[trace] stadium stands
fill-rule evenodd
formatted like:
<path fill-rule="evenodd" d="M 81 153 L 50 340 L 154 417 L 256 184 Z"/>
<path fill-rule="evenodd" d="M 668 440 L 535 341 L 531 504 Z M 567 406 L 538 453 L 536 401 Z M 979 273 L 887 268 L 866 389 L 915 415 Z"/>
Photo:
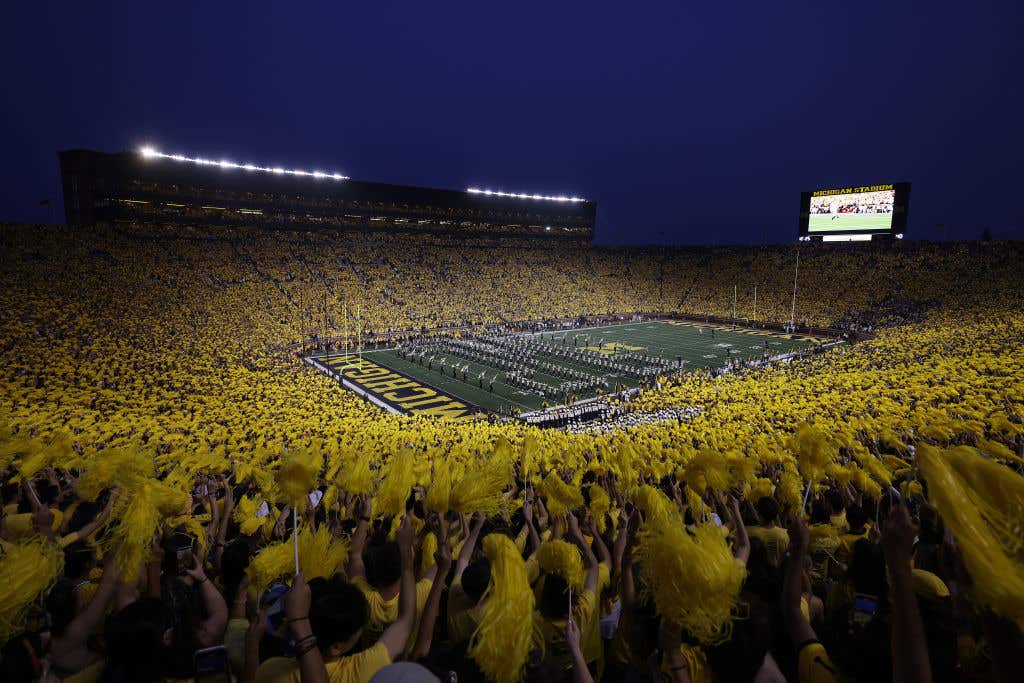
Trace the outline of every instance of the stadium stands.
<path fill-rule="evenodd" d="M 795 317 L 800 324 L 871 332 L 868 340 L 811 358 L 716 378 L 702 372 L 668 380 L 619 406 L 608 428 L 544 430 L 513 422 L 427 420 L 387 415 L 304 366 L 288 345 L 343 332 L 343 310 L 358 309 L 368 336 L 446 327 L 642 311 L 731 318 L 736 285 L 739 319 L 753 318 L 753 287 L 758 289 L 757 322 L 786 323 L 790 317 L 794 246 L 666 249 L 549 246 L 510 238 L 457 239 L 425 236 L 146 226 L 0 226 L 0 415 L 0 468 L 4 485 L 0 601 L 3 681 L 37 680 L 39 661 L 65 679 L 160 680 L 195 676 L 195 651 L 222 644 L 239 680 L 300 680 L 299 668 L 325 667 L 334 680 L 365 680 L 401 656 L 465 680 L 570 680 L 574 672 L 613 682 L 658 671 L 674 680 L 747 680 L 760 670 L 794 680 L 889 679 L 905 665 L 944 679 L 990 680 L 1001 674 L 1024 620 L 1024 565 L 1020 553 L 1024 482 L 1024 245 L 1016 243 L 829 245 L 802 250 Z M 297 517 L 303 577 L 280 599 L 294 569 L 291 531 Z"/>

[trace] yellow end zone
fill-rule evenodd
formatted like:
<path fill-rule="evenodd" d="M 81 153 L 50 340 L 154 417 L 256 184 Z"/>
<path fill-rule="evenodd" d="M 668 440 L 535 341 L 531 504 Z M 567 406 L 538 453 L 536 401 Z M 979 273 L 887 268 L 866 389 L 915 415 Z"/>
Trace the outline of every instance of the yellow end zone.
<path fill-rule="evenodd" d="M 474 410 L 472 406 L 449 395 L 365 358 L 353 356 L 337 356 L 316 361 L 339 373 L 344 379 L 380 400 L 409 415 L 436 417 L 458 420 L 471 418 Z"/>

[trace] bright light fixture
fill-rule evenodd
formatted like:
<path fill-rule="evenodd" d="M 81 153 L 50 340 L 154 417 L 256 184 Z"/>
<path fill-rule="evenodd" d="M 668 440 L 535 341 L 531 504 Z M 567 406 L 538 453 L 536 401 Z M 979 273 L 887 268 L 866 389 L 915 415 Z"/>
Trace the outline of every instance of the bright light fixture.
<path fill-rule="evenodd" d="M 303 170 L 287 169 L 280 167 L 267 167 L 249 163 L 241 164 L 226 160 L 213 160 L 196 157 L 190 157 L 178 154 L 170 154 L 164 153 L 150 146 L 143 146 L 139 150 L 140 155 L 146 159 L 164 158 L 180 162 L 187 162 L 203 166 L 215 166 L 227 169 L 242 169 L 248 171 L 258 171 L 282 175 L 288 175 L 304 177 L 323 178 L 329 178 L 335 180 L 348 180 L 350 177 L 337 173 L 330 173 L 319 171 L 312 172 Z"/>
<path fill-rule="evenodd" d="M 521 193 L 512 193 L 487 189 L 482 189 L 474 187 L 470 187 L 466 191 L 472 194 L 480 194 L 490 196 L 510 197 L 513 198 L 565 202 L 584 202 L 588 200 L 579 197 L 559 195 L 555 196 Z"/>

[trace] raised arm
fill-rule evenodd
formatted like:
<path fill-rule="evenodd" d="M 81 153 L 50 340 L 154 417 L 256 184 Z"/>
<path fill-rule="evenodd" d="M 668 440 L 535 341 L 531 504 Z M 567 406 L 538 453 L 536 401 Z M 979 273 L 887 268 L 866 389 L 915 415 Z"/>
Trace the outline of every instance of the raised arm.
<path fill-rule="evenodd" d="M 612 566 L 611 554 L 608 548 L 600 534 L 595 520 L 591 517 L 588 522 L 589 530 L 593 538 L 593 546 L 596 546 L 596 554 L 599 564 L 602 564 L 610 570 Z"/>
<path fill-rule="evenodd" d="M 911 520 L 902 498 L 892 509 L 882 529 L 882 546 L 891 582 L 892 614 L 892 651 L 900 655 L 892 658 L 893 670 L 893 682 L 898 683 L 926 683 L 932 680 L 926 637 L 913 586 L 910 561 L 917 529 Z"/>
<path fill-rule="evenodd" d="M 413 547 L 415 533 L 408 516 L 404 516 L 396 534 L 396 541 L 400 550 L 402 567 L 397 620 L 385 629 L 379 640 L 386 648 L 391 659 L 396 660 L 404 650 L 412 631 L 416 616 L 416 596 Z"/>
<path fill-rule="evenodd" d="M 485 518 L 482 513 L 477 513 L 474 519 L 474 523 L 467 539 L 461 548 L 455 569 L 454 580 L 459 580 L 471 561 Z"/>
<path fill-rule="evenodd" d="M 120 576 L 114 561 L 107 561 L 104 566 L 103 573 L 98 588 L 86 607 L 71 622 L 64 633 L 63 638 L 66 650 L 84 646 L 89 637 L 104 619 L 109 605 L 116 593 Z"/>
<path fill-rule="evenodd" d="M 411 654 L 411 660 L 416 661 L 428 655 L 430 650 L 442 596 L 446 586 L 444 579 L 451 567 L 452 563 L 451 550 L 446 536 L 439 539 L 438 549 L 434 556 L 438 577 L 432 584 L 420 621 L 415 645 Z"/>
<path fill-rule="evenodd" d="M 358 519 L 356 528 L 352 536 L 347 571 L 349 581 L 357 577 L 365 577 L 365 568 L 363 560 L 363 553 L 368 533 L 368 528 L 370 519 L 368 514 L 366 497 L 360 497 L 357 506 Z"/>
<path fill-rule="evenodd" d="M 525 554 L 527 558 L 537 551 L 541 543 L 534 521 L 534 497 L 531 487 L 527 492 L 523 507 L 524 523 L 528 536 L 528 550 Z"/>
<path fill-rule="evenodd" d="M 575 514 L 571 513 L 566 515 L 569 531 L 568 538 L 579 547 L 583 555 L 584 564 L 587 571 L 584 584 L 584 589 L 596 594 L 598 587 L 599 572 L 597 559 L 593 551 L 582 536 Z"/>
<path fill-rule="evenodd" d="M 574 619 L 570 615 L 565 628 L 565 639 L 570 651 L 572 657 L 573 683 L 594 683 L 581 648 L 581 633 L 578 625 Z"/>
<path fill-rule="evenodd" d="M 789 527 L 790 546 L 783 587 L 783 617 L 790 640 L 798 648 L 807 641 L 816 640 L 816 634 L 803 614 L 800 607 L 800 600 L 802 596 L 802 581 L 804 561 L 809 541 L 809 532 L 801 514 L 797 512 Z"/>
<path fill-rule="evenodd" d="M 296 645 L 296 658 L 299 664 L 301 683 L 329 683 L 329 678 L 324 661 L 308 619 L 311 602 L 311 592 L 301 572 L 295 576 L 291 587 L 284 597 L 284 609 L 291 633 Z"/>
<path fill-rule="evenodd" d="M 733 519 L 733 530 L 735 538 L 734 556 L 745 564 L 748 562 L 750 553 L 750 543 L 748 533 L 743 520 L 738 501 L 730 495 L 728 509 Z"/>
<path fill-rule="evenodd" d="M 192 569 L 186 569 L 187 575 L 192 578 L 201 594 L 208 614 L 207 618 L 201 622 L 196 634 L 198 642 L 204 647 L 210 647 L 222 642 L 228 619 L 228 610 L 225 600 L 219 591 L 207 577 L 198 557 L 193 557 L 194 563 Z"/>

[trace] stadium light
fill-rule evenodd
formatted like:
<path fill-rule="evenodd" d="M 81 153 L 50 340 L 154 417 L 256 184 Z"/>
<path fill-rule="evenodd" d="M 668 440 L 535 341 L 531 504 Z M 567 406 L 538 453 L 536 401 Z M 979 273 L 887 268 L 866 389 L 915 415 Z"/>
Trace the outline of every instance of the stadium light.
<path fill-rule="evenodd" d="M 588 201 L 581 197 L 559 195 L 555 196 L 521 193 L 514 193 L 471 187 L 465 191 L 471 194 L 480 194 L 488 196 L 494 196 L 524 199 L 577 203 Z"/>
<path fill-rule="evenodd" d="M 291 169 L 287 169 L 280 167 L 269 167 L 248 163 L 242 164 L 226 160 L 212 160 L 199 157 L 190 157 L 178 154 L 168 154 L 160 151 L 150 146 L 143 146 L 138 150 L 143 159 L 154 159 L 161 158 L 181 162 L 187 162 L 202 166 L 215 166 L 226 169 L 240 169 L 248 171 L 258 171 L 282 175 L 289 175 L 301 177 L 312 177 L 317 179 L 348 180 L 349 177 L 335 172 L 331 173 L 320 171 L 310 171 Z"/>

